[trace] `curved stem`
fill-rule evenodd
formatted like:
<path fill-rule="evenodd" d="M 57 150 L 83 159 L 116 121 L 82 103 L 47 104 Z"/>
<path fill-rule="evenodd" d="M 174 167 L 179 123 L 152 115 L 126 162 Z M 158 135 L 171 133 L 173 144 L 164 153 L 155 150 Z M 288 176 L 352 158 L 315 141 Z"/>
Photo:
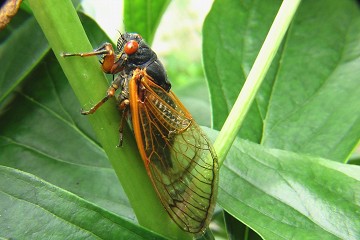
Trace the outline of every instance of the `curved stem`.
<path fill-rule="evenodd" d="M 286 32 L 301 1 L 302 0 L 284 0 L 278 12 L 266 38 L 256 59 L 253 66 L 241 91 L 233 107 L 220 132 L 214 144 L 214 147 L 218 156 L 220 165 L 223 163 L 224 159 L 237 135 L 248 111 L 265 76 Z"/>

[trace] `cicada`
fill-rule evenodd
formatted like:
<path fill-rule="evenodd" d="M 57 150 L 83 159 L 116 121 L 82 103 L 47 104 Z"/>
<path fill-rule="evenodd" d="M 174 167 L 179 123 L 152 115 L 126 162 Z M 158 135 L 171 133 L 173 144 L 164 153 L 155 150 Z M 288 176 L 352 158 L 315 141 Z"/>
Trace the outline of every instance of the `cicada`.
<path fill-rule="evenodd" d="M 122 116 L 131 122 L 139 151 L 150 179 L 161 202 L 169 215 L 178 226 L 185 231 L 199 235 L 204 232 L 210 221 L 214 210 L 217 193 L 218 177 L 218 163 L 216 154 L 209 140 L 188 111 L 176 96 L 170 89 L 171 85 L 164 67 L 153 50 L 147 44 L 138 33 L 123 33 L 118 40 L 116 52 L 110 43 L 104 44 L 92 52 L 84 53 L 64 53 L 63 57 L 76 56 L 86 57 L 100 54 L 102 68 L 105 73 L 113 74 L 114 78 L 104 98 L 87 111 L 81 111 L 85 115 L 93 113 L 110 98 L 115 96 L 116 90 L 121 89 L 120 93 L 116 96 L 119 108 L 124 112 Z M 122 127 L 120 127 L 120 143 L 122 143 Z"/>

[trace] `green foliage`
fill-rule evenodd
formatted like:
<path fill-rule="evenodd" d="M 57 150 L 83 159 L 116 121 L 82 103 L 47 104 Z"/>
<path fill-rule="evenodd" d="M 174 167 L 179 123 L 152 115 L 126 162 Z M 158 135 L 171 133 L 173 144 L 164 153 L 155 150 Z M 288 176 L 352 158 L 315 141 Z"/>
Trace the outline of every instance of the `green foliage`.
<path fill-rule="evenodd" d="M 0 224 L 2 229 L 1 234 L 3 238 L 32 239 L 62 239 L 66 238 L 77 239 L 162 239 L 163 238 L 149 231 L 121 218 L 116 215 L 94 205 L 77 196 L 58 187 L 56 187 L 30 174 L 11 168 L 0 166 L 1 206 L 1 215 Z M 11 182 L 12 186 L 5 186 Z"/>
<path fill-rule="evenodd" d="M 303 1 L 299 8 L 284 41 L 248 114 L 238 136 L 261 144 L 261 148 L 245 142 L 234 143 L 232 152 L 228 155 L 220 174 L 220 186 L 218 203 L 233 216 L 247 225 L 266 239 L 306 239 L 310 238 L 319 239 L 359 239 L 359 167 L 339 163 L 345 164 L 359 141 L 360 131 L 360 91 L 358 78 L 359 74 L 360 56 L 359 32 L 360 28 L 359 9 L 355 1 Z M 204 24 L 204 35 L 203 50 L 205 69 L 210 88 L 215 128 L 221 128 L 248 74 L 271 24 L 282 1 L 257 2 L 247 1 L 230 1 L 215 2 Z M 235 224 L 231 218 L 229 224 Z M 244 232 L 244 238 L 250 237 Z M 270 148 L 289 151 L 284 152 Z"/>
<path fill-rule="evenodd" d="M 173 226 L 157 200 L 138 154 L 131 132 L 127 129 L 123 148 L 117 149 L 119 116 L 112 101 L 90 118 L 79 115 L 81 107 L 86 108 L 104 96 L 107 84 L 96 59 L 61 59 L 58 54 L 62 51 L 75 52 L 91 50 L 91 45 L 84 38 L 74 22 L 70 11 L 58 13 L 65 1 L 60 1 L 54 10 L 49 9 L 41 18 L 46 19 L 48 24 L 60 24 L 43 29 L 38 26 L 39 17 L 33 4 L 40 4 L 43 10 L 47 5 L 31 1 L 37 20 L 29 13 L 21 11 L 0 35 L 0 209 L 0 237 L 19 239 L 70 238 L 107 239 L 162 239 L 160 235 L 176 238 L 189 237 Z M 236 239 L 258 239 L 259 235 L 266 239 L 360 239 L 360 166 L 346 164 L 360 138 L 360 91 L 358 78 L 360 69 L 360 11 L 354 0 L 302 1 L 284 41 L 248 114 L 239 135 L 221 169 L 216 223 L 221 228 L 216 230 L 216 235 Z M 263 1 L 242 1 L 227 0 L 215 2 L 203 26 L 203 52 L 204 66 L 210 90 L 214 127 L 220 130 L 247 76 L 281 3 L 279 0 Z M 147 1 L 125 1 L 124 22 L 128 31 L 137 31 L 151 42 L 160 19 L 169 1 L 153 6 Z M 93 47 L 109 40 L 93 20 L 80 13 L 80 18 Z M 186 97 L 199 98 L 197 88 L 189 86 L 178 92 L 185 97 L 185 105 L 198 105 L 196 101 L 189 103 Z M 226 227 L 222 224 L 223 208 Z M 209 130 L 214 139 L 217 133 Z M 63 21 L 52 23 L 57 18 Z M 51 42 L 52 52 L 47 42 Z"/>
<path fill-rule="evenodd" d="M 139 0 L 124 0 L 124 18 L 125 30 L 128 32 L 132 32 L 141 33 L 141 36 L 150 44 L 152 43 L 157 27 L 161 19 L 162 14 L 164 13 L 167 7 L 171 0 L 159 0 L 155 1 Z"/>
<path fill-rule="evenodd" d="M 239 134 L 240 137 L 274 148 L 285 149 L 291 151 L 312 154 L 345 163 L 359 139 L 359 104 L 360 88 L 358 87 L 359 65 L 358 57 L 359 49 L 359 9 L 354 1 L 317 1 L 313 3 L 305 1 L 301 4 L 276 59 L 273 63 Z M 224 2 L 216 1 L 204 24 L 204 38 L 203 51 L 206 75 L 210 83 L 213 111 L 219 114 L 214 114 L 214 128 L 220 129 L 236 98 L 249 72 L 264 39 L 282 1 L 273 1 L 267 4 L 261 3 L 255 4 L 251 1 L 238 2 L 229 0 Z"/>
<path fill-rule="evenodd" d="M 221 170 L 221 175 L 218 202 L 224 209 L 236 218 L 245 223 L 266 239 L 306 239 L 310 238 L 317 239 L 357 239 L 359 235 L 360 220 L 359 215 L 359 200 L 360 186 L 359 167 L 335 162 L 317 157 L 303 155 L 287 151 L 267 148 L 247 141 L 236 141 L 233 146 L 233 150 L 229 154 Z"/>

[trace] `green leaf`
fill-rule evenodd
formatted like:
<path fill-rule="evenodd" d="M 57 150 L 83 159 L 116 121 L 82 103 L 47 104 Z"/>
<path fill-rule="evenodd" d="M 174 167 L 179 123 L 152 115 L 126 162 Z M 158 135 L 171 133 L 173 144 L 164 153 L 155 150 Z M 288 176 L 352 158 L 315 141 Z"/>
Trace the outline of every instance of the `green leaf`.
<path fill-rule="evenodd" d="M 33 71 L 26 80 L 22 88 L 0 119 L 0 143 L 1 153 L 0 164 L 6 166 L 15 168 L 35 175 L 53 184 L 78 195 L 109 210 L 134 220 L 134 214 L 122 189 L 119 184 L 114 171 L 111 167 L 103 150 L 96 141 L 94 134 L 89 124 L 88 119 L 78 113 L 81 108 L 74 94 L 53 54 L 49 54 L 44 60 L 44 62 Z"/>
<path fill-rule="evenodd" d="M 159 0 L 155 1 L 139 0 L 124 0 L 124 18 L 125 30 L 128 32 L 134 32 L 138 33 L 151 45 L 158 25 L 162 16 L 171 0 Z"/>
<path fill-rule="evenodd" d="M 257 233 L 247 226 L 245 225 L 230 214 L 228 212 L 224 211 L 224 216 L 226 224 L 226 228 L 228 237 L 231 240 L 241 239 L 245 240 L 249 239 L 254 240 L 258 239 L 260 240 L 262 239 Z"/>
<path fill-rule="evenodd" d="M 1 238 L 12 239 L 21 239 L 25 237 L 35 239 L 64 239 L 68 238 L 75 239 L 164 239 L 153 233 L 104 210 L 72 194 L 46 182 L 33 175 L 21 171 L 6 167 L 0 165 L 0 199 L 1 205 L 0 214 Z"/>
<path fill-rule="evenodd" d="M 6 107 L 6 111 L 0 119 L 1 125 L 1 138 L 0 142 L 2 155 L 0 159 L 0 164 L 13 167 L 36 175 L 56 185 L 74 193 L 96 204 L 130 219 L 135 219 L 133 211 L 123 190 L 119 184 L 115 174 L 103 150 L 98 143 L 86 117 L 79 115 L 81 106 L 78 102 L 62 70 L 52 54 L 48 55 L 35 70 L 32 65 L 32 73 L 26 78 L 27 80 L 20 93 L 10 105 Z M 94 46 L 104 41 L 107 37 L 93 20 L 80 13 L 80 16 Z M 30 33 L 35 36 L 43 34 L 41 30 L 38 26 Z M 14 31 L 14 34 L 22 29 L 21 25 L 19 30 Z M 30 58 L 32 53 L 28 53 Z"/>
<path fill-rule="evenodd" d="M 220 184 L 218 202 L 226 211 L 252 228 L 266 239 L 360 239 L 360 167 L 352 165 L 338 163 L 330 160 L 293 153 L 287 151 L 267 148 L 244 140 L 236 140 L 220 172 Z"/>
<path fill-rule="evenodd" d="M 217 206 L 215 209 L 213 217 L 212 216 L 211 226 L 213 226 L 211 229 L 215 239 L 227 239 L 228 237 L 224 220 L 224 213 L 222 209 L 221 209 Z"/>
<path fill-rule="evenodd" d="M 204 87 L 204 82 L 194 82 L 191 86 L 183 87 L 174 87 L 172 91 L 176 91 L 176 94 L 192 115 L 198 124 L 202 126 L 206 126 L 210 127 L 211 122 L 210 104 L 208 100 L 208 89 Z"/>
<path fill-rule="evenodd" d="M 4 31 L 8 31 L 8 35 L 2 39 L 0 47 L 0 61 L 3 69 L 0 72 L 0 102 L 4 100 L 24 79 L 39 62 L 50 49 L 45 37 L 35 19 L 29 16 L 24 12 L 20 10 L 19 12 Z M 31 40 L 27 37 L 31 35 Z"/>
<path fill-rule="evenodd" d="M 270 1 L 253 3 L 249 1 L 242 2 L 230 0 L 223 1 L 215 1 L 208 15 L 205 20 L 203 28 L 203 53 L 205 73 L 208 81 L 210 90 L 212 107 L 214 112 L 213 120 L 214 128 L 219 129 L 221 128 L 234 103 L 258 53 L 274 18 L 280 6 L 281 1 Z M 263 118 L 260 111 L 254 103 L 241 130 L 241 136 L 256 142 L 261 141 Z M 270 96 L 262 95 L 263 101 L 267 102 Z M 264 84 L 268 85 L 268 80 L 265 80 Z M 272 75 L 272 68 L 268 74 Z M 258 98 L 254 101 L 258 102 Z"/>
<path fill-rule="evenodd" d="M 358 83 L 360 57 L 360 12 L 355 1 L 348 0 L 340 2 L 335 0 L 323 1 L 303 1 L 290 28 L 285 41 L 270 69 L 266 79 L 252 106 L 239 135 L 241 137 L 271 147 L 316 155 L 338 161 L 345 162 L 359 140 L 360 132 L 360 103 Z M 259 50 L 281 2 L 277 0 L 262 2 L 225 0 L 215 2 L 205 22 L 203 32 L 204 37 L 203 50 L 205 70 L 209 82 L 214 113 L 214 126 L 219 129 L 222 125 L 228 112 L 235 100 Z"/>
<path fill-rule="evenodd" d="M 19 10 L 7 27 L 0 32 L 0 61 L 2 64 L 2 71 L 0 71 L 0 103 L 16 88 L 42 59 L 50 49 L 49 45 L 44 35 L 34 17 L 28 14 L 32 11 L 28 7 L 28 2 L 23 2 Z M 78 6 L 80 1 L 81 0 L 73 0 L 73 5 Z"/>
<path fill-rule="evenodd" d="M 249 228 L 245 225 L 243 224 L 231 215 L 225 211 L 224 212 L 224 217 L 225 219 L 227 232 L 230 240 L 241 239 L 247 239 L 247 232 Z"/>

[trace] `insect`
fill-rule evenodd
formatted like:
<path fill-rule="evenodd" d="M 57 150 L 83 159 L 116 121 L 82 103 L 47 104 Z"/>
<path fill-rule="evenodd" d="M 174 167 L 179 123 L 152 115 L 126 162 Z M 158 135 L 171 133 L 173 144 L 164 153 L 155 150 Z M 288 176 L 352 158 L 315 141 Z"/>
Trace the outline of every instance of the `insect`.
<path fill-rule="evenodd" d="M 218 164 L 215 152 L 209 140 L 180 101 L 170 89 L 171 85 L 164 68 L 156 54 L 145 42 L 139 34 L 133 33 L 123 33 L 118 40 L 116 52 L 110 43 L 104 44 L 92 52 L 84 53 L 63 53 L 62 57 L 79 56 L 83 57 L 101 55 L 101 66 L 105 73 L 113 74 L 114 78 L 104 98 L 87 111 L 81 111 L 85 115 L 93 113 L 110 98 L 115 96 L 117 89 L 121 90 L 117 97 L 119 107 L 123 112 L 120 128 L 120 146 L 123 138 L 122 133 L 124 118 L 128 118 L 131 122 L 138 148 L 148 174 L 162 204 L 175 223 L 185 231 L 198 235 L 204 232 L 210 221 L 214 210 L 217 193 L 218 177 Z"/>

